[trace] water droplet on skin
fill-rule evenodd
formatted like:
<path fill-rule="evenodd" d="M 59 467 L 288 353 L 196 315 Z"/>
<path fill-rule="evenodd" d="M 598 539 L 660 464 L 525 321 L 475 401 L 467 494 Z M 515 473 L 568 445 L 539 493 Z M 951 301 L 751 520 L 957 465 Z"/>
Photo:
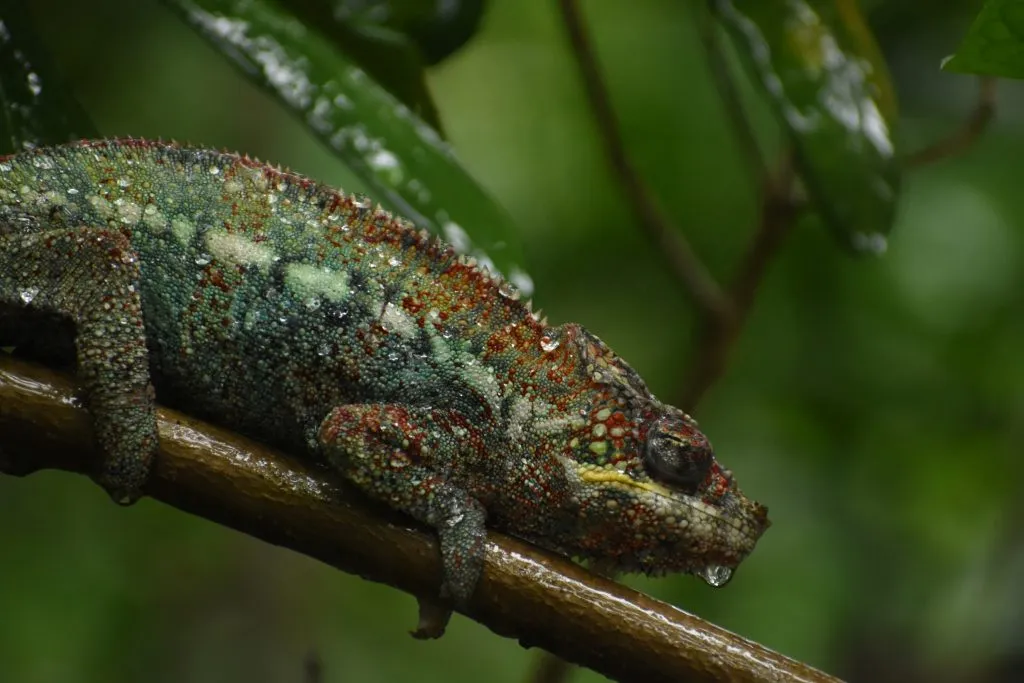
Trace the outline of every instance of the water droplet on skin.
<path fill-rule="evenodd" d="M 516 287 L 507 281 L 504 281 L 500 283 L 498 290 L 500 295 L 506 298 L 512 299 L 514 300 L 519 298 L 519 292 Z"/>
<path fill-rule="evenodd" d="M 546 335 L 542 337 L 541 336 L 540 345 L 543 351 L 548 352 L 554 351 L 561 344 L 559 339 Z"/>
<path fill-rule="evenodd" d="M 707 565 L 698 575 L 705 580 L 710 585 L 714 587 L 722 587 L 731 579 L 733 571 L 732 568 L 718 565 Z"/>
<path fill-rule="evenodd" d="M 203 266 L 207 265 L 212 261 L 212 257 L 209 254 L 203 253 L 197 256 L 194 261 L 198 265 Z"/>
<path fill-rule="evenodd" d="M 40 290 L 34 287 L 31 287 L 24 290 L 20 293 L 20 297 L 24 304 L 30 304 L 33 300 L 38 294 Z"/>

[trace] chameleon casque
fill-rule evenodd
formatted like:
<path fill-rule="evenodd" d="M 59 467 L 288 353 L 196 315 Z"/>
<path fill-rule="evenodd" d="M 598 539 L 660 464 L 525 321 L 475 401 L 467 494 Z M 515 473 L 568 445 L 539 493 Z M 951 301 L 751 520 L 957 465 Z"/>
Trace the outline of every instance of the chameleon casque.
<path fill-rule="evenodd" d="M 131 502 L 142 494 L 156 444 L 155 399 L 331 466 L 361 490 L 437 530 L 443 562 L 442 595 L 464 605 L 474 590 L 483 565 L 485 524 L 565 555 L 594 561 L 609 571 L 688 572 L 722 584 L 768 526 L 766 508 L 744 497 L 690 416 L 655 399 L 637 373 L 596 337 L 578 325 L 548 326 L 508 284 L 436 238 L 354 196 L 237 155 L 127 139 L 77 143 L 0 157 L 0 343 L 75 362 L 102 458 L 94 476 L 118 502 Z"/>

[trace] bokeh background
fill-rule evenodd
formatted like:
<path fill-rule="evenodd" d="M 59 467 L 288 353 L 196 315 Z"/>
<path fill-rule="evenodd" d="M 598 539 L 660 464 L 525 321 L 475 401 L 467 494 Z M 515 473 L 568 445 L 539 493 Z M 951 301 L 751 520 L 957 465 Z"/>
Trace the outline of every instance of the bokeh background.
<path fill-rule="evenodd" d="M 770 507 L 774 524 L 728 588 L 715 590 L 692 578 L 631 579 L 629 583 L 761 643 L 838 675 L 860 681 L 1007 681 L 1024 679 L 1024 362 L 1024 89 L 1003 82 L 997 120 L 969 154 L 909 173 L 888 252 L 883 258 L 851 258 L 817 225 L 798 226 L 769 272 L 726 376 L 710 391 L 696 416 L 747 492 Z M 301 681 L 310 655 L 322 661 L 324 681 L 522 681 L 538 656 L 457 615 L 442 641 L 425 643 L 408 638 L 416 607 L 411 598 L 148 500 L 124 511 L 81 476 L 45 472 L 23 479 L 0 477 L 0 681 Z M 611 177 L 552 1 L 493 0 L 478 33 L 465 48 L 430 71 L 429 81 L 451 140 L 463 162 L 512 214 L 523 235 L 537 300 L 554 322 L 581 321 L 636 367 L 662 399 L 679 398 L 688 369 L 696 314 L 648 242 Z M 349 172 L 267 96 L 255 89 L 155 0 L 32 0 L 42 33 L 75 91 L 104 135 L 158 137 L 244 151 L 349 190 L 362 188 Z M 754 228 L 756 191 L 710 81 L 687 3 L 670 0 L 589 0 L 582 4 L 632 155 L 644 178 L 715 274 L 726 280 Z M 914 150 L 959 126 L 975 102 L 976 81 L 938 71 L 940 59 L 954 50 L 980 3 L 874 2 L 870 18 L 890 64 L 901 103 L 900 142 Z M 777 135 L 766 110 L 753 108 L 770 149 Z M 592 672 L 579 672 L 575 681 L 601 680 Z"/>

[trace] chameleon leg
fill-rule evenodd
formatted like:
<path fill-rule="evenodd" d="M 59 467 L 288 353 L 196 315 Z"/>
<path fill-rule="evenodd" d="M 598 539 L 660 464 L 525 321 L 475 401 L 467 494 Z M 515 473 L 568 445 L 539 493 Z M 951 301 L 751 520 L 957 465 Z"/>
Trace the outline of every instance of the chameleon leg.
<path fill-rule="evenodd" d="M 0 235 L 0 303 L 66 317 L 74 323 L 77 374 L 82 383 L 102 458 L 95 478 L 118 503 L 129 504 L 140 496 L 157 443 L 154 395 L 149 379 L 148 358 L 139 289 L 139 265 L 127 237 L 114 229 L 79 227 Z"/>
<path fill-rule="evenodd" d="M 452 467 L 462 446 L 456 436 L 464 422 L 450 411 L 392 405 L 371 405 L 348 405 L 334 409 L 321 425 L 319 437 L 328 461 L 370 496 L 406 513 L 437 530 L 443 562 L 442 596 L 464 607 L 468 602 L 481 575 L 486 537 L 484 506 L 457 483 L 457 476 Z"/>

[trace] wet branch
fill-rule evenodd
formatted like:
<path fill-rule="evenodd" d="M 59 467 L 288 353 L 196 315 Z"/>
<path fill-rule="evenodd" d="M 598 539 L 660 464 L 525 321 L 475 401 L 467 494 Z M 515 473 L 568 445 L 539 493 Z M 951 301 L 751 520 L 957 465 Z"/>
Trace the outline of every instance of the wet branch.
<path fill-rule="evenodd" d="M 681 232 L 662 211 L 632 164 L 626 153 L 618 122 L 575 0 L 558 0 L 562 17 L 593 113 L 612 169 L 624 189 L 627 198 L 652 244 L 663 255 L 675 276 L 684 286 L 701 310 L 718 317 L 729 317 L 732 313 L 728 299 Z"/>
<path fill-rule="evenodd" d="M 515 539 L 492 533 L 489 537 L 484 575 L 467 615 L 501 635 L 517 638 L 525 645 L 541 647 L 612 678 L 625 681 L 801 681 L 822 683 L 837 680 L 673 607 L 591 573 L 565 559 L 541 551 Z M 315 558 L 341 569 L 428 599 L 439 592 L 439 554 L 433 537 L 393 511 L 372 506 L 326 473 L 229 432 L 196 421 L 163 408 L 158 412 L 161 446 L 148 494 L 170 505 Z M 22 475 L 47 467 L 83 473 L 93 458 L 90 422 L 67 377 L 0 353 L 0 433 L 4 434 L 0 471 Z"/>

